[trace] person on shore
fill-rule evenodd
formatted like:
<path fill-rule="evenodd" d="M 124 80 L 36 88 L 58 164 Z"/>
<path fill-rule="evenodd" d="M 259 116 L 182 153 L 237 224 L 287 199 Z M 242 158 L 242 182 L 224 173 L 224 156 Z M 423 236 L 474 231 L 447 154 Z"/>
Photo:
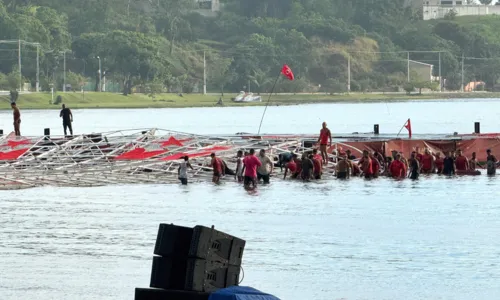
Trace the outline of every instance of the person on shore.
<path fill-rule="evenodd" d="M 350 176 L 350 165 L 349 163 L 346 155 L 344 155 L 340 157 L 338 162 L 336 166 L 336 175 L 338 179 L 348 179 Z"/>
<path fill-rule="evenodd" d="M 440 152 L 437 152 L 436 154 L 435 163 L 436 173 L 441 175 L 444 167 L 444 161 L 442 157 Z"/>
<path fill-rule="evenodd" d="M 314 149 L 313 152 L 314 173 L 314 179 L 318 180 L 321 179 L 322 175 L 322 171 L 323 165 L 322 160 L 322 156 L 318 154 L 318 153 L 317 149 Z"/>
<path fill-rule="evenodd" d="M 468 170 L 469 166 L 468 158 L 462 155 L 462 150 L 460 149 L 458 150 L 457 151 L 457 155 L 455 159 L 456 172 L 457 171 L 464 172 Z"/>
<path fill-rule="evenodd" d="M 69 129 L 71 137 L 72 135 L 73 137 L 73 131 L 72 127 L 73 117 L 71 110 L 64 105 L 66 104 L 62 104 L 62 109 L 60 112 L 60 116 L 63 120 L 63 125 L 64 135 L 67 136 L 67 129 Z"/>
<path fill-rule="evenodd" d="M 389 172 L 392 178 L 398 179 L 402 179 L 406 178 L 406 171 L 404 163 L 401 160 L 401 156 L 400 154 L 396 154 L 396 158 L 391 163 L 389 167 Z"/>
<path fill-rule="evenodd" d="M 255 156 L 255 151 L 254 149 L 250 149 L 248 156 L 247 156 L 243 159 L 244 169 L 245 167 L 244 174 L 244 185 L 245 189 L 250 190 L 255 189 L 257 184 L 257 168 L 261 166 L 262 165 L 260 160 Z"/>
<path fill-rule="evenodd" d="M 443 167 L 442 174 L 450 176 L 456 174 L 456 169 L 455 162 L 453 158 L 450 154 L 450 152 L 446 151 L 448 152 L 444 152 L 445 157 L 443 160 Z"/>
<path fill-rule="evenodd" d="M 487 160 L 486 165 L 487 171 L 487 175 L 494 175 L 496 174 L 497 160 L 495 156 L 492 153 L 490 149 L 487 149 Z"/>
<path fill-rule="evenodd" d="M 309 181 L 312 177 L 312 175 L 314 171 L 314 167 L 313 158 L 312 154 L 308 155 L 304 154 L 303 158 L 302 159 L 302 171 L 301 176 L 302 180 L 307 181 Z"/>
<path fill-rule="evenodd" d="M 223 164 L 221 159 L 217 158 L 215 153 L 212 153 L 211 156 L 211 166 L 213 170 L 213 183 L 218 184 L 222 175 Z"/>
<path fill-rule="evenodd" d="M 270 174 L 272 173 L 274 165 L 270 158 L 266 155 L 265 149 L 261 149 L 259 153 L 258 159 L 260 160 L 261 164 L 258 168 L 257 171 L 257 179 L 260 183 L 261 178 L 262 179 L 264 184 L 269 184 L 270 182 Z"/>
<path fill-rule="evenodd" d="M 328 145 L 329 145 L 331 149 L 332 143 L 332 138 L 330 130 L 327 127 L 327 123 L 323 121 L 322 125 L 322 129 L 320 131 L 320 135 L 317 142 L 320 143 L 320 147 L 321 155 L 323 159 L 323 163 L 326 164 L 328 163 L 328 156 L 327 149 Z"/>
<path fill-rule="evenodd" d="M 12 104 L 11 102 L 11 107 L 13 110 L 13 119 L 14 131 L 16 136 L 21 136 L 20 129 L 21 120 L 21 116 L 20 111 L 15 102 L 13 102 Z"/>
<path fill-rule="evenodd" d="M 243 167 L 244 169 L 243 160 L 243 151 L 241 150 L 240 149 L 237 153 L 237 154 L 236 173 L 235 178 L 239 183 L 243 182 Z"/>
<path fill-rule="evenodd" d="M 410 167 L 409 178 L 413 180 L 414 180 L 418 179 L 420 171 L 420 164 L 417 157 L 417 153 L 415 152 L 414 151 L 411 155 L 409 162 Z"/>
<path fill-rule="evenodd" d="M 430 174 L 434 172 L 435 168 L 435 161 L 434 156 L 430 153 L 429 149 L 426 148 L 424 151 L 424 154 L 421 159 L 421 173 L 426 174 Z"/>
<path fill-rule="evenodd" d="M 181 182 L 182 185 L 187 185 L 188 183 L 187 167 L 191 168 L 192 171 L 193 169 L 193 168 L 189 161 L 189 157 L 188 156 L 184 156 L 183 160 L 180 164 L 178 170 L 178 177 Z"/>
<path fill-rule="evenodd" d="M 367 150 L 364 150 L 363 152 L 363 156 L 358 163 L 359 167 L 360 166 L 362 173 L 366 179 L 369 179 L 373 177 L 373 174 L 372 161 Z"/>

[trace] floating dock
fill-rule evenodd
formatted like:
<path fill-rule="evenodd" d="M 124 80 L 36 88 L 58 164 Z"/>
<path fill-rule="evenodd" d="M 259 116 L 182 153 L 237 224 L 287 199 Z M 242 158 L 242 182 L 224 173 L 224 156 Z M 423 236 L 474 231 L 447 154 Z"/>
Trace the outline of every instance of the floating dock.
<path fill-rule="evenodd" d="M 265 135 L 241 134 L 222 136 L 192 134 L 160 129 L 137 129 L 99 133 L 84 134 L 67 138 L 60 136 L 16 137 L 11 134 L 0 137 L 0 189 L 13 189 L 43 186 L 68 186 L 75 187 L 98 186 L 117 184 L 157 184 L 178 182 L 177 170 L 183 156 L 189 155 L 194 171 L 190 171 L 190 181 L 209 181 L 211 177 L 210 154 L 214 152 L 226 162 L 231 169 L 235 167 L 237 150 L 266 149 L 269 155 L 276 157 L 281 153 L 295 151 L 300 153 L 311 150 L 315 145 L 318 135 Z M 337 150 L 344 152 L 349 149 L 358 157 L 363 150 L 378 151 L 389 156 L 391 150 L 401 151 L 407 156 L 418 147 L 422 149 L 429 148 L 433 153 L 461 149 L 468 158 L 475 151 L 479 161 L 486 161 L 486 149 L 491 149 L 493 154 L 500 153 L 500 133 L 457 135 L 415 135 L 412 139 L 402 138 L 395 135 L 378 135 L 371 133 L 335 134 L 333 143 L 329 151 L 333 157 Z"/>

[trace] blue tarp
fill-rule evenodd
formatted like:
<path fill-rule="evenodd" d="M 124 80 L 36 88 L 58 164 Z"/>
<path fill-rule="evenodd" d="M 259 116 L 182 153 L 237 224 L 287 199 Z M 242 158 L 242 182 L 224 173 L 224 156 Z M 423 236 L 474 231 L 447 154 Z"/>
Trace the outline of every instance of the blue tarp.
<path fill-rule="evenodd" d="M 274 296 L 260 291 L 256 289 L 250 287 L 238 286 L 234 286 L 219 290 L 213 293 L 209 296 L 209 300 L 281 300 Z"/>

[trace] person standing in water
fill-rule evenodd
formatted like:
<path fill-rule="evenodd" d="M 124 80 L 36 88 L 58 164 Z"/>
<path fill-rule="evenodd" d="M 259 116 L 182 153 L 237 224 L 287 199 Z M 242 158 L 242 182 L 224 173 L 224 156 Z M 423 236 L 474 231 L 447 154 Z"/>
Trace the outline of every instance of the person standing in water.
<path fill-rule="evenodd" d="M 401 160 L 401 156 L 398 152 L 398 154 L 396 154 L 396 158 L 392 161 L 389 167 L 389 173 L 391 177 L 398 179 L 402 179 L 406 178 L 406 170 L 405 165 Z"/>
<path fill-rule="evenodd" d="M 462 150 L 460 149 L 458 150 L 457 151 L 457 155 L 455 159 L 456 170 L 458 171 L 462 171 L 463 172 L 468 170 L 469 164 L 467 157 L 463 156 L 462 154 Z"/>
<path fill-rule="evenodd" d="M 255 189 L 257 184 L 257 168 L 261 166 L 262 165 L 260 160 L 255 156 L 255 151 L 254 149 L 250 149 L 249 155 L 247 156 L 243 159 L 244 167 L 244 185 L 245 189 Z"/>
<path fill-rule="evenodd" d="M 409 175 L 410 179 L 414 180 L 418 179 L 420 171 L 420 164 L 418 159 L 417 158 L 417 152 L 413 152 L 411 155 L 411 157 L 409 163 L 410 173 Z"/>
<path fill-rule="evenodd" d="M 21 120 L 21 116 L 20 111 L 15 102 L 13 102 L 12 104 L 11 102 L 11 107 L 13 110 L 13 122 L 15 134 L 17 136 L 21 136 L 20 129 Z"/>
<path fill-rule="evenodd" d="M 422 157 L 420 161 L 421 165 L 421 172 L 425 174 L 430 174 L 434 172 L 435 168 L 435 161 L 434 156 L 430 153 L 429 149 L 426 148 L 424 151 L 424 155 Z"/>
<path fill-rule="evenodd" d="M 340 157 L 338 162 L 336 166 L 336 175 L 338 179 L 348 179 L 350 176 L 350 163 L 348 162 L 347 155 L 344 155 Z"/>
<path fill-rule="evenodd" d="M 194 170 L 189 161 L 189 157 L 187 156 L 185 156 L 179 166 L 178 171 L 178 177 L 181 182 L 182 185 L 186 185 L 188 184 L 188 180 L 187 169 L 188 167 L 192 169 L 190 170 Z"/>
<path fill-rule="evenodd" d="M 364 150 L 363 152 L 363 156 L 358 163 L 362 171 L 363 176 L 364 175 L 366 179 L 369 179 L 373 177 L 373 168 L 372 161 L 367 150 Z"/>
<path fill-rule="evenodd" d="M 243 162 L 243 152 L 244 151 L 240 150 L 237 152 L 237 156 L 236 173 L 235 178 L 239 183 L 243 182 L 243 167 L 244 169 Z"/>
<path fill-rule="evenodd" d="M 63 120 L 63 123 L 64 135 L 67 136 L 67 129 L 69 129 L 71 137 L 73 135 L 73 131 L 72 127 L 73 117 L 71 110 L 68 108 L 66 108 L 65 104 L 62 104 L 62 109 L 60 112 L 60 116 Z"/>
<path fill-rule="evenodd" d="M 210 164 L 213 169 L 213 178 L 212 182 L 216 184 L 218 184 L 222 175 L 223 172 L 222 171 L 223 165 L 221 160 L 217 157 L 216 157 L 215 153 L 212 153 L 211 156 L 211 164 Z"/>
<path fill-rule="evenodd" d="M 489 149 L 485 152 L 487 152 L 487 166 L 486 164 L 487 171 L 487 175 L 495 175 L 496 173 L 497 160 L 495 156 L 492 154 L 490 149 Z"/>
<path fill-rule="evenodd" d="M 314 167 L 313 158 L 312 154 L 308 156 L 305 153 L 302 159 L 302 172 L 301 174 L 302 180 L 307 181 L 309 181 L 311 178 L 314 171 Z"/>
<path fill-rule="evenodd" d="M 324 122 L 322 124 L 322 128 L 320 132 L 320 135 L 317 142 L 320 143 L 320 147 L 321 155 L 323 159 L 323 163 L 326 164 L 328 163 L 328 155 L 327 150 L 328 144 L 331 148 L 332 144 L 332 138 L 330 130 L 327 128 L 327 124 L 328 123 Z"/>
<path fill-rule="evenodd" d="M 450 152 L 446 151 L 448 152 L 444 152 L 445 157 L 443 161 L 443 167 L 442 174 L 450 176 L 451 175 L 455 175 L 456 171 L 455 161 L 454 160 L 453 156 L 450 155 Z"/>
<path fill-rule="evenodd" d="M 437 152 L 436 154 L 435 165 L 436 173 L 441 175 L 444 167 L 444 161 L 442 157 L 440 152 Z"/>
<path fill-rule="evenodd" d="M 322 174 L 322 170 L 323 166 L 322 159 L 321 155 L 319 155 L 317 149 L 314 149 L 313 152 L 314 173 L 314 178 L 317 180 L 321 179 Z"/>

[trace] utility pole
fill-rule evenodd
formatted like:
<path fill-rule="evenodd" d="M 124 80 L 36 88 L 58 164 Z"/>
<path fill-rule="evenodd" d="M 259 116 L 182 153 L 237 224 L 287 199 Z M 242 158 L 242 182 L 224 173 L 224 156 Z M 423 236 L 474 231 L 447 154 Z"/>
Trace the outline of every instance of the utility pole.
<path fill-rule="evenodd" d="M 204 70 L 203 77 L 204 75 L 203 79 L 204 81 L 203 88 L 203 95 L 206 95 L 206 54 L 204 50 L 203 55 L 203 62 Z"/>
<path fill-rule="evenodd" d="M 439 70 L 440 86 L 440 92 L 444 91 L 443 90 L 443 81 L 441 75 L 442 77 L 441 70 L 441 52 L 439 52 Z"/>
<path fill-rule="evenodd" d="M 40 45 L 38 44 L 37 43 L 36 58 L 36 88 L 36 92 L 39 92 L 40 90 L 39 72 L 39 49 Z"/>
<path fill-rule="evenodd" d="M 347 88 L 347 92 L 350 93 L 351 89 L 351 57 L 349 53 L 348 55 L 348 73 Z"/>
<path fill-rule="evenodd" d="M 18 60 L 19 76 L 20 82 L 19 90 L 21 93 L 22 89 L 22 75 L 21 58 L 21 40 L 18 40 Z"/>
<path fill-rule="evenodd" d="M 408 50 L 407 55 L 407 82 L 410 82 L 410 53 Z"/>
<path fill-rule="evenodd" d="M 102 92 L 102 81 L 101 81 L 102 79 L 101 60 L 100 56 L 95 57 L 98 59 L 99 63 L 99 71 L 98 69 L 99 77 L 99 89 L 98 87 L 99 92 Z"/>
<path fill-rule="evenodd" d="M 461 92 L 464 92 L 464 53 L 462 53 L 462 58 L 461 75 Z"/>
<path fill-rule="evenodd" d="M 64 50 L 63 55 L 63 92 L 66 92 L 66 50 Z"/>

